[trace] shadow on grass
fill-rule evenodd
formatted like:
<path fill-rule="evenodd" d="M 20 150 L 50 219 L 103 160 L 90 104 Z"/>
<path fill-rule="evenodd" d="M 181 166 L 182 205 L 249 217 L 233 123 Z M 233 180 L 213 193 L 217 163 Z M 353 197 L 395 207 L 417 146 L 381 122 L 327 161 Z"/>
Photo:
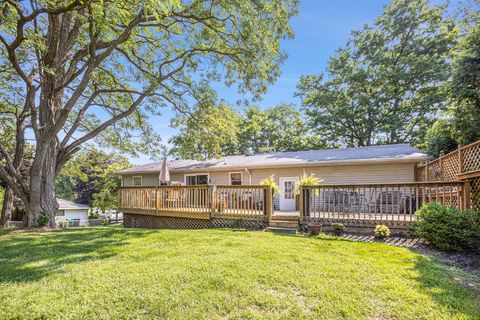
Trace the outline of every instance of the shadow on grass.
<path fill-rule="evenodd" d="M 440 305 L 445 306 L 456 313 L 464 315 L 466 319 L 480 319 L 480 291 L 477 290 L 480 288 L 480 278 L 466 273 L 456 268 L 450 267 L 444 264 L 436 258 L 427 257 L 419 254 L 415 262 L 415 269 L 418 273 L 418 277 L 415 280 L 419 282 L 422 289 Z"/>
<path fill-rule="evenodd" d="M 127 245 L 131 239 L 143 237 L 155 231 L 153 230 L 139 229 L 131 230 L 119 226 L 101 227 L 70 229 L 60 231 L 34 232 L 15 232 L 4 230 L 0 230 L 0 283 L 9 282 L 23 282 L 34 281 L 56 272 L 63 266 L 89 260 L 100 260 L 110 258 L 118 253 L 117 248 Z"/>

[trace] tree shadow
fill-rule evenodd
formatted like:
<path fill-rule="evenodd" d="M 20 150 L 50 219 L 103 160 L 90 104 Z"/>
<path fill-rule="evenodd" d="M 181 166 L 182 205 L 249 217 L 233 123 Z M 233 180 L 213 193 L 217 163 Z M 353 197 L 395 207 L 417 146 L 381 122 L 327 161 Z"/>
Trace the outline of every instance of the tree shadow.
<path fill-rule="evenodd" d="M 119 225 L 110 227 L 99 227 L 71 229 L 60 231 L 36 232 L 21 232 L 15 233 L 3 230 L 0 233 L 0 283 L 11 282 L 27 282 L 37 280 L 56 272 L 62 267 L 68 264 L 74 264 L 82 261 L 107 259 L 118 254 L 118 248 L 129 244 L 132 239 L 146 236 L 155 231 L 143 229 L 125 229 Z"/>
<path fill-rule="evenodd" d="M 480 278 L 462 271 L 456 267 L 450 266 L 436 258 L 426 256 L 419 254 L 416 259 L 414 268 L 419 273 L 415 280 L 420 283 L 422 290 L 435 300 L 438 305 L 445 306 L 454 313 L 463 315 L 468 319 L 480 319 Z M 415 250 L 410 250 L 418 254 Z"/>

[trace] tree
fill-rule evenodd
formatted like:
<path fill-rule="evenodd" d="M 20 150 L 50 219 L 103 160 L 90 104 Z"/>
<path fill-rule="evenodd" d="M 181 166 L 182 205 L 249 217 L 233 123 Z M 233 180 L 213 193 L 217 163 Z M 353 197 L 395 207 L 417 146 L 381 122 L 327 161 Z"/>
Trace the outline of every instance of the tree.
<path fill-rule="evenodd" d="M 458 146 L 458 142 L 455 138 L 455 134 L 451 125 L 451 119 L 442 119 L 436 121 L 427 131 L 425 137 L 425 150 L 436 157 L 440 156 L 442 152 L 445 154 L 455 150 Z"/>
<path fill-rule="evenodd" d="M 241 126 L 239 140 L 241 147 L 243 153 L 258 153 L 305 150 L 320 148 L 325 145 L 313 136 L 304 120 L 302 114 L 292 105 L 282 104 L 280 105 L 262 110 L 257 107 L 248 107 L 245 112 Z"/>
<path fill-rule="evenodd" d="M 477 23 L 472 25 L 467 29 L 467 33 L 464 38 L 460 41 L 459 49 L 456 53 L 452 66 L 452 79 L 450 83 L 450 89 L 453 108 L 452 112 L 453 116 L 452 124 L 456 133 L 456 140 L 461 144 L 468 144 L 480 139 L 480 132 L 479 128 L 480 120 L 480 27 Z"/>
<path fill-rule="evenodd" d="M 188 112 L 191 102 L 198 98 L 196 94 L 211 79 L 224 79 L 227 86 L 236 83 L 240 92 L 250 92 L 255 96 L 261 95 L 279 74 L 279 66 L 284 59 L 279 40 L 293 36 L 287 21 L 297 12 L 297 0 L 226 1 L 136 0 L 71 0 L 61 1 L 41 0 L 33 1 L 5 0 L 0 5 L 0 78 L 7 79 L 10 86 L 20 88 L 15 115 L 17 119 L 14 153 L 7 151 L 6 140 L 0 140 L 0 152 L 3 156 L 0 165 L 0 177 L 24 203 L 27 211 L 25 222 L 26 227 L 36 226 L 41 211 L 48 216 L 49 224 L 53 225 L 53 215 L 57 208 L 54 193 L 55 179 L 67 161 L 86 143 L 94 139 L 98 142 L 107 141 L 111 148 L 149 148 L 148 142 L 157 142 L 147 120 L 148 116 L 159 113 L 160 108 L 170 106 L 181 112 Z M 19 173 L 18 165 L 23 157 L 21 145 L 25 143 L 25 130 L 27 126 L 34 138 L 34 157 L 31 165 L 29 182 L 23 181 Z M 134 139 L 142 133 L 143 139 Z M 0 90 L 10 91 L 2 85 Z"/>
<path fill-rule="evenodd" d="M 121 177 L 114 173 L 131 166 L 129 162 L 126 158 L 115 153 L 107 153 L 101 150 L 95 149 L 83 150 L 75 155 L 74 158 L 67 162 L 63 169 L 56 179 L 55 190 L 55 194 L 59 197 L 68 200 L 87 205 L 101 208 L 103 210 L 116 208 L 116 204 L 111 203 L 117 200 L 116 196 L 117 194 L 116 190 L 120 185 Z"/>
<path fill-rule="evenodd" d="M 168 141 L 173 145 L 171 152 L 178 159 L 192 159 L 203 160 L 239 154 L 306 150 L 325 146 L 319 140 L 312 135 L 306 125 L 302 115 L 293 105 L 280 105 L 263 110 L 256 106 L 249 106 L 241 113 L 223 103 L 215 107 L 213 102 L 205 107 L 201 107 L 189 117 L 181 116 L 174 119 L 171 124 L 172 127 L 180 128 L 180 132 Z"/>
<path fill-rule="evenodd" d="M 178 159 L 193 159 L 202 160 L 221 157 L 236 154 L 238 151 L 238 140 L 239 124 L 241 120 L 241 116 L 232 108 L 222 103 L 218 106 L 213 102 L 205 106 L 201 106 L 190 116 L 181 115 L 173 119 L 171 123 L 171 127 L 179 128 L 179 133 L 171 138 L 169 141 L 173 146 L 170 151 L 173 156 Z"/>
<path fill-rule="evenodd" d="M 426 0 L 393 0 L 372 26 L 366 25 L 360 30 L 352 32 L 352 37 L 344 48 L 340 48 L 335 56 L 331 58 L 327 70 L 329 76 L 319 75 L 303 76 L 298 85 L 298 94 L 302 99 L 302 104 L 312 125 L 323 140 L 352 147 L 384 143 L 407 143 L 416 144 L 421 142 L 427 128 L 434 122 L 435 116 L 445 109 L 448 103 L 443 88 L 449 76 L 449 60 L 451 49 L 455 43 L 457 32 L 453 19 L 444 18 L 445 6 L 430 6 Z"/>

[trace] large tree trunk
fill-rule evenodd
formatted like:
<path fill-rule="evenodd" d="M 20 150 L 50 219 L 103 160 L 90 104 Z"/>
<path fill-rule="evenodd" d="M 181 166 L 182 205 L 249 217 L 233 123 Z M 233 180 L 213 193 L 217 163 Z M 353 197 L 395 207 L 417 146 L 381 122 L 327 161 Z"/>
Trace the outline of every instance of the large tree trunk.
<path fill-rule="evenodd" d="M 0 227 L 4 227 L 5 226 L 11 221 L 11 217 L 14 206 L 14 193 L 11 189 L 11 188 L 7 187 L 5 190 L 4 198 L 0 219 Z"/>
<path fill-rule="evenodd" d="M 26 206 L 25 227 L 30 228 L 39 226 L 39 218 L 44 215 L 47 219 L 46 226 L 52 227 L 56 225 L 54 220 L 55 214 L 58 209 L 58 204 L 55 198 L 54 190 L 54 186 L 56 175 L 56 155 L 57 157 L 55 140 L 53 138 L 51 142 L 45 143 L 42 147 L 38 148 L 31 170 L 30 185 L 30 195 L 29 200 Z"/>

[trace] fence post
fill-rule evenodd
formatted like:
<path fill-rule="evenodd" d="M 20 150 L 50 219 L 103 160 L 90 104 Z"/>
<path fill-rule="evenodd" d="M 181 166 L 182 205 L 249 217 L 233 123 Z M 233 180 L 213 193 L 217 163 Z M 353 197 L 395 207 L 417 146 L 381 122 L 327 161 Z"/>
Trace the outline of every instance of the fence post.
<path fill-rule="evenodd" d="M 470 194 L 471 192 L 470 183 L 467 179 L 464 184 L 464 208 L 462 209 L 466 210 L 470 210 L 471 208 Z"/>
<path fill-rule="evenodd" d="M 272 186 L 268 186 L 265 191 L 266 198 L 265 201 L 265 208 L 268 222 L 270 222 L 273 212 L 273 193 Z"/>
<path fill-rule="evenodd" d="M 428 160 L 425 164 L 425 182 L 428 182 Z"/>
<path fill-rule="evenodd" d="M 303 221 L 304 196 L 303 186 L 300 185 L 300 191 L 299 198 L 300 196 L 299 203 L 299 222 L 300 226 L 302 225 Z"/>
<path fill-rule="evenodd" d="M 160 202 L 159 195 L 159 187 L 157 186 L 155 186 L 155 201 L 156 215 L 160 214 L 159 213 L 159 200 Z"/>
<path fill-rule="evenodd" d="M 208 187 L 210 188 L 210 220 L 215 215 L 216 211 L 216 186 L 212 186 Z"/>

